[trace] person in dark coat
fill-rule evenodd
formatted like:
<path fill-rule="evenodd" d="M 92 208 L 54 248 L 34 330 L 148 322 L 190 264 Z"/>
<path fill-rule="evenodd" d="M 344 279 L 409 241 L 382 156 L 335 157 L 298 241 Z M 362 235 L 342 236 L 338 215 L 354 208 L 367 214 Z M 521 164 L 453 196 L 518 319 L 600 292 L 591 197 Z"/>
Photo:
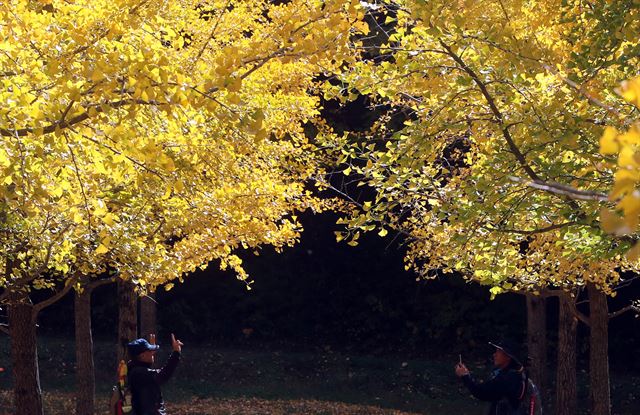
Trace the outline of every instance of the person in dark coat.
<path fill-rule="evenodd" d="M 491 402 L 488 415 L 510 415 L 519 414 L 525 392 L 526 380 L 523 366 L 517 357 L 515 345 L 507 340 L 490 344 L 496 348 L 493 357 L 495 367 L 490 378 L 484 382 L 475 381 L 466 367 L 461 361 L 455 367 L 455 372 L 474 397 L 483 401 Z"/>
<path fill-rule="evenodd" d="M 167 415 L 160 386 L 172 376 L 180 360 L 182 343 L 171 333 L 172 346 L 173 350 L 165 366 L 160 369 L 152 369 L 159 346 L 155 344 L 155 335 L 150 335 L 151 342 L 141 338 L 127 344 L 128 351 L 132 360 L 128 362 L 128 383 L 131 394 L 133 414 L 138 415 Z"/>

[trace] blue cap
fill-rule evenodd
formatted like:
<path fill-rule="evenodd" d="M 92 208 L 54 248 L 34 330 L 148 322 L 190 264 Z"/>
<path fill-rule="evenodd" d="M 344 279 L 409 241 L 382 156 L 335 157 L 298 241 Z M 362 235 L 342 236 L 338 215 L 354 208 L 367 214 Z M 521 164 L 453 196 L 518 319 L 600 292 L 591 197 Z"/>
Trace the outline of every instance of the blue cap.
<path fill-rule="evenodd" d="M 127 344 L 127 348 L 131 357 L 136 356 L 146 351 L 155 351 L 159 349 L 160 345 L 154 345 L 150 344 L 147 340 L 143 338 L 139 338 Z"/>

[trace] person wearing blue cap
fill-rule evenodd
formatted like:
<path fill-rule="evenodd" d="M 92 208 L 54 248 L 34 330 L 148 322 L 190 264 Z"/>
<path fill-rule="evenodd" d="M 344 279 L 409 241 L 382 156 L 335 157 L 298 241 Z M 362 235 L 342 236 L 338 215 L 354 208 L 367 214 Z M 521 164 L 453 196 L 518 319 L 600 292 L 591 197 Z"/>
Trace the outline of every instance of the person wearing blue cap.
<path fill-rule="evenodd" d="M 455 367 L 455 372 L 474 397 L 483 401 L 491 402 L 488 415 L 509 415 L 520 414 L 524 407 L 522 403 L 525 395 L 527 380 L 523 365 L 518 358 L 516 344 L 507 340 L 488 344 L 495 348 L 493 359 L 495 367 L 490 378 L 484 382 L 478 382 L 474 380 L 466 366 L 460 361 Z"/>
<path fill-rule="evenodd" d="M 133 415 L 167 415 L 160 386 L 171 377 L 179 362 L 183 343 L 175 338 L 174 334 L 171 334 L 172 348 L 173 350 L 165 366 L 160 369 L 152 369 L 155 359 L 155 355 L 160 346 L 155 343 L 155 335 L 150 334 L 150 342 L 143 338 L 136 339 L 126 345 L 131 359 L 127 364 L 128 370 L 128 384 L 131 392 Z"/>

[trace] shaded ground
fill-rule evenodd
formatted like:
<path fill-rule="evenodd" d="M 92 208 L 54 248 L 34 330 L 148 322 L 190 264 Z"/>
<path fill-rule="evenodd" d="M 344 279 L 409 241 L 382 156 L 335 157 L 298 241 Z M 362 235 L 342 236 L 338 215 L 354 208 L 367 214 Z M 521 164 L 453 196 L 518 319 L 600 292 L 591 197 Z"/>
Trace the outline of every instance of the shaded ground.
<path fill-rule="evenodd" d="M 266 414 L 279 415 L 305 415 L 309 414 L 328 415 L 418 415 L 420 414 L 380 408 L 372 406 L 347 404 L 343 403 L 308 400 L 268 400 L 252 398 L 245 399 L 195 399 L 178 403 L 168 404 L 167 408 L 170 414 L 175 415 L 262 415 Z M 67 393 L 47 393 L 44 397 L 47 414 L 72 414 L 75 409 L 73 396 Z M 98 415 L 109 414 L 107 400 L 103 398 L 98 401 Z M 12 400 L 9 391 L 0 391 L 0 402 L 8 403 Z M 8 415 L 13 413 L 9 410 L 3 410 L 0 415 Z"/>
<path fill-rule="evenodd" d="M 224 349 L 204 346 L 186 345 L 183 352 L 183 360 L 174 377 L 163 390 L 173 415 L 237 414 L 389 414 L 436 415 L 463 414 L 468 415 L 485 413 L 485 405 L 472 399 L 453 375 L 452 365 L 459 357 L 446 354 L 416 359 L 405 359 L 395 356 L 360 356 L 348 355 L 327 349 L 312 352 L 271 351 Z M 74 366 L 74 345 L 71 339 L 40 338 L 39 351 L 42 385 L 45 392 L 46 414 L 73 414 Z M 615 415 L 640 414 L 640 373 L 617 374 L 613 375 L 612 392 Z M 100 414 L 106 413 L 106 404 L 115 375 L 115 360 L 113 343 L 97 341 L 95 354 L 97 383 Z M 1 337 L 0 342 L 0 366 L 5 369 L 0 376 L 0 414 L 11 413 L 11 378 L 7 337 Z M 484 377 L 489 370 L 484 361 L 467 358 L 467 364 L 480 377 Z M 581 405 L 585 407 L 588 402 L 585 385 L 586 373 L 580 372 Z M 161 362 L 167 357 L 168 348 L 164 344 L 157 359 Z M 550 391 L 546 397 L 552 400 L 554 394 Z"/>
<path fill-rule="evenodd" d="M 356 413 L 390 413 L 394 410 L 423 414 L 471 414 L 483 406 L 468 398 L 452 374 L 452 365 L 445 359 L 439 361 L 403 359 L 399 357 L 380 357 L 347 355 L 327 349 L 318 352 L 266 351 L 215 348 L 204 346 L 187 345 L 183 350 L 183 359 L 174 377 L 163 389 L 166 401 L 181 405 L 214 398 L 221 406 L 226 398 L 236 402 L 264 401 L 293 402 L 275 404 L 271 412 L 254 411 L 261 414 L 298 413 L 343 413 L 320 408 L 316 411 L 278 412 L 284 405 L 302 405 L 306 402 L 327 402 L 327 408 L 336 407 L 336 402 L 359 406 L 385 408 L 388 412 L 370 412 L 368 408 Z M 74 344 L 72 339 L 47 338 L 41 337 L 39 341 L 39 353 L 41 380 L 44 391 L 48 393 L 51 408 L 48 414 L 69 413 L 62 409 L 59 402 L 72 399 L 74 387 Z M 108 397 L 115 378 L 115 360 L 113 343 L 96 341 L 95 350 L 97 396 L 102 399 Z M 7 337 L 0 337 L 0 365 L 6 369 L 0 373 L 0 390 L 9 390 L 11 386 Z M 169 351 L 163 344 L 157 362 L 164 362 Z M 9 399 L 0 399 L 0 413 L 8 407 Z"/>

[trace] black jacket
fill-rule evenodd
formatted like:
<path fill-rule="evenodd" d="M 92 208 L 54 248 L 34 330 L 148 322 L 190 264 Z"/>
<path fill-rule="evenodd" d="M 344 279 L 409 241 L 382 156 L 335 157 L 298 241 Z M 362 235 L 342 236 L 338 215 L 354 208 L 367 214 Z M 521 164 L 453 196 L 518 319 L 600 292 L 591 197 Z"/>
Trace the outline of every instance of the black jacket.
<path fill-rule="evenodd" d="M 512 369 L 495 369 L 490 379 L 484 382 L 477 382 L 469 375 L 463 376 L 462 381 L 474 397 L 483 401 L 492 402 L 488 414 L 491 415 L 511 415 L 519 413 L 525 380 L 522 372 Z"/>
<path fill-rule="evenodd" d="M 132 399 L 133 414 L 138 415 L 166 415 L 164 403 L 161 392 L 160 386 L 168 380 L 176 369 L 180 359 L 180 353 L 174 351 L 170 356 L 165 366 L 160 369 L 152 369 L 150 364 L 145 363 L 133 360 L 128 363 L 128 383 Z"/>

